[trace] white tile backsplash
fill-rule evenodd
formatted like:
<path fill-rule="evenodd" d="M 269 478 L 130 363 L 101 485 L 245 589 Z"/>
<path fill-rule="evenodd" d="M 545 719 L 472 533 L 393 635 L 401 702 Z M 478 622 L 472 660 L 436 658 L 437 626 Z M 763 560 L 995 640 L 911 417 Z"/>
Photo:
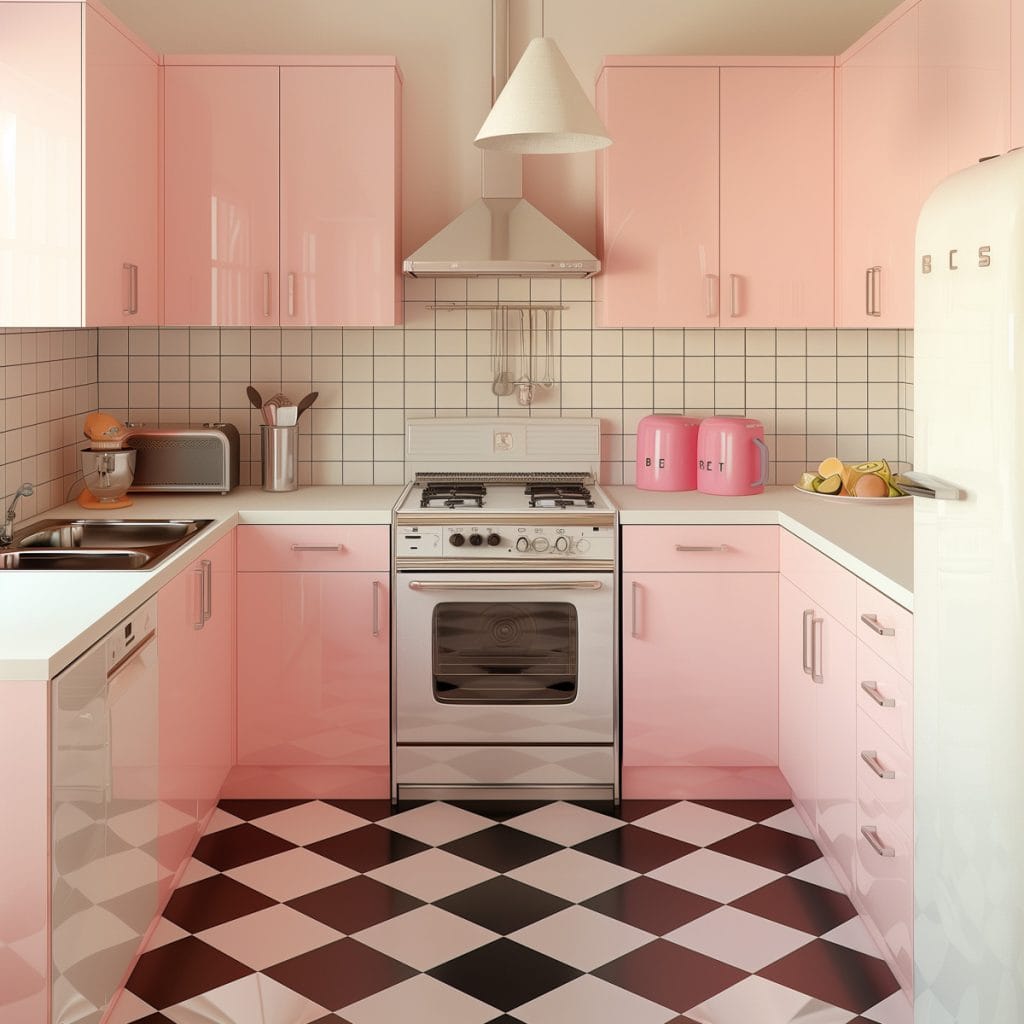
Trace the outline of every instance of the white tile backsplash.
<path fill-rule="evenodd" d="M 603 423 L 602 473 L 606 482 L 633 481 L 636 422 L 651 412 L 749 415 L 763 420 L 773 460 L 773 483 L 791 483 L 826 456 L 836 454 L 849 460 L 883 456 L 904 469 L 913 462 L 913 332 L 889 330 L 594 329 L 591 281 L 455 279 L 438 282 L 408 279 L 405 283 L 405 326 L 381 329 L 221 329 L 100 330 L 99 335 L 99 405 L 130 419 L 219 419 L 235 423 L 243 434 L 242 483 L 259 483 L 258 415 L 250 410 L 243 387 L 251 381 L 266 397 L 280 389 L 297 401 L 308 390 L 320 391 L 317 404 L 301 423 L 300 481 L 316 483 L 395 483 L 404 480 L 403 435 L 406 415 L 599 416 Z M 562 302 L 565 306 L 555 338 L 554 389 L 538 392 L 532 411 L 493 394 L 489 312 L 429 309 L 434 301 L 497 301 L 509 302 Z"/>

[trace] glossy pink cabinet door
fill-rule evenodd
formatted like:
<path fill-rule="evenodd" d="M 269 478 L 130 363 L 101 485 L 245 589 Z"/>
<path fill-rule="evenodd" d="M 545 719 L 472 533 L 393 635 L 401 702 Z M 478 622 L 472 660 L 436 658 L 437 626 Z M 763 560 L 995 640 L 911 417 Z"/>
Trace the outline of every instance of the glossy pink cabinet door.
<path fill-rule="evenodd" d="M 165 324 L 272 325 L 279 324 L 278 229 L 279 168 L 278 109 L 278 67 L 229 67 L 169 66 L 164 70 Z"/>
<path fill-rule="evenodd" d="M 813 829 L 816 823 L 816 750 L 815 693 L 810 671 L 810 620 L 814 613 L 814 603 L 785 576 L 779 577 L 779 767 L 791 788 L 793 801 Z"/>
<path fill-rule="evenodd" d="M 388 762 L 389 674 L 388 576 L 386 572 L 267 572 L 241 574 L 238 595 L 238 764 L 330 766 L 386 766 Z"/>
<path fill-rule="evenodd" d="M 158 213 L 158 68 L 152 59 L 94 9 L 85 5 L 85 241 L 86 323 L 91 326 L 118 325 L 153 325 L 159 322 Z"/>
<path fill-rule="evenodd" d="M 718 68 L 643 68 L 613 67 L 604 69 L 597 86 L 597 105 L 615 144 L 598 154 L 598 236 L 602 272 L 594 281 L 595 321 L 598 326 L 715 326 L 718 322 Z"/>
<path fill-rule="evenodd" d="M 399 169 L 398 101 L 401 85 L 394 67 L 285 67 L 281 69 L 281 257 L 280 320 L 283 325 L 392 325 L 397 323 L 397 306 L 400 290 L 396 191 Z"/>
<path fill-rule="evenodd" d="M 3 154 L 0 167 L 0 326 L 17 327 L 79 326 L 82 322 L 82 290 L 81 43 L 82 5 L 78 3 L 21 3 L 0 3 L 0 135 Z"/>
<path fill-rule="evenodd" d="M 834 70 L 829 67 L 734 67 L 721 69 L 721 325 L 741 327 L 831 327 L 834 322 L 833 294 Z"/>
<path fill-rule="evenodd" d="M 913 325 L 914 236 L 921 199 L 919 174 L 921 135 L 918 106 L 918 8 L 913 8 L 852 56 L 839 70 L 840 109 L 838 202 L 839 206 L 838 324 L 842 327 L 909 327 Z"/>
<path fill-rule="evenodd" d="M 773 573 L 628 573 L 623 575 L 623 766 L 770 766 L 778 763 L 777 724 L 777 575 Z"/>

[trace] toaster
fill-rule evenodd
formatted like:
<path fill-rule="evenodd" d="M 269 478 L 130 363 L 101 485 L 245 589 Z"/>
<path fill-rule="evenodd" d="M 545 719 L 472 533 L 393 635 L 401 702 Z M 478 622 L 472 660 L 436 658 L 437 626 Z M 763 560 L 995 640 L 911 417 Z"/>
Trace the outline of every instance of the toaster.
<path fill-rule="evenodd" d="M 124 444 L 137 452 L 134 476 L 130 491 L 194 491 L 227 493 L 239 484 L 240 435 L 237 427 L 227 423 L 207 423 L 203 424 L 169 424 L 157 427 L 129 424 Z"/>

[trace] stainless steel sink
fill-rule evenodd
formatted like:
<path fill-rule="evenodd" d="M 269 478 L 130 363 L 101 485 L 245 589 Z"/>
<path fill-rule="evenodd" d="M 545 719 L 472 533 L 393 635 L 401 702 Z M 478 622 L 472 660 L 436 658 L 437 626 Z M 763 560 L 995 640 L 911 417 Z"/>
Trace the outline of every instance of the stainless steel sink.
<path fill-rule="evenodd" d="M 150 569 L 211 523 L 210 519 L 138 520 L 84 519 L 49 519 L 34 524 L 15 534 L 11 548 L 0 552 L 0 569 L 96 569 L 119 570 Z"/>

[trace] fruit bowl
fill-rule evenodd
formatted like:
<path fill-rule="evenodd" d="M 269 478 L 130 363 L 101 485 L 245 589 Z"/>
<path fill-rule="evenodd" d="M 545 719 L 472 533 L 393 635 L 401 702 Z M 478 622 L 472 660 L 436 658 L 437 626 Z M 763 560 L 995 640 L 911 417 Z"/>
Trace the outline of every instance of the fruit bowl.
<path fill-rule="evenodd" d="M 848 501 L 883 502 L 910 499 L 898 486 L 898 479 L 885 460 L 874 460 L 866 462 L 848 464 L 837 458 L 833 457 L 823 460 L 816 473 L 804 473 L 798 483 L 794 485 L 795 489 L 819 497 Z"/>

